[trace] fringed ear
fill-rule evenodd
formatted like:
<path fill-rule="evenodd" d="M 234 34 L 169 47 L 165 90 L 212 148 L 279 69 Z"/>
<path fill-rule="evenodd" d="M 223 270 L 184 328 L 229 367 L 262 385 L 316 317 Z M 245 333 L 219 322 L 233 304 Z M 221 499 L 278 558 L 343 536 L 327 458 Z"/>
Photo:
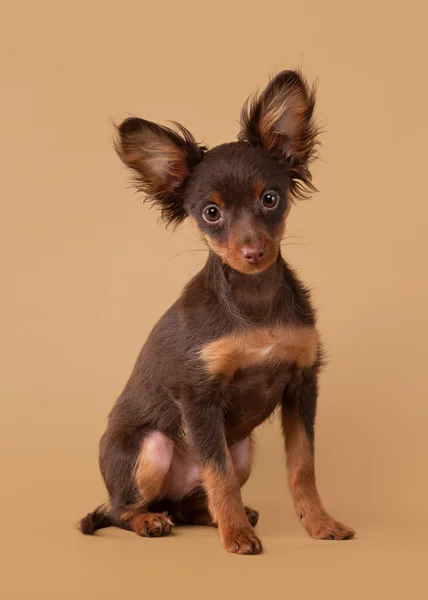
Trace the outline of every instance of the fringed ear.
<path fill-rule="evenodd" d="M 261 94 L 256 94 L 244 104 L 241 115 L 241 131 L 239 135 L 239 140 L 261 146 L 271 153 L 284 159 L 291 179 L 291 193 L 296 197 L 305 198 L 311 192 L 315 191 L 308 165 L 316 158 L 318 128 L 313 119 L 313 114 L 315 103 L 315 88 L 310 89 L 306 81 L 298 71 L 283 71 L 273 78 Z"/>
<path fill-rule="evenodd" d="M 193 168 L 202 158 L 205 148 L 198 145 L 189 131 L 179 124 L 175 123 L 176 131 L 139 118 L 132 117 L 125 120 L 117 129 L 117 136 L 115 142 L 115 149 L 123 163 L 135 173 L 135 186 L 161 209 L 161 216 L 167 224 L 179 223 L 187 216 L 184 209 L 182 195 L 183 187 Z"/>

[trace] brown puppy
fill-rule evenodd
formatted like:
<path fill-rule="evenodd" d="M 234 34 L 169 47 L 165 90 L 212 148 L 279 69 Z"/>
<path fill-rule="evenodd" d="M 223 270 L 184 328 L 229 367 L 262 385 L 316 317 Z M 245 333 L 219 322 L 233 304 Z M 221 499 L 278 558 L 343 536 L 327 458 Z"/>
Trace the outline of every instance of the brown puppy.
<path fill-rule="evenodd" d="M 314 457 L 314 430 L 318 375 L 323 359 L 310 296 L 281 256 L 280 245 L 292 200 L 314 190 L 308 166 L 315 155 L 317 129 L 313 119 L 315 96 L 299 73 L 285 70 L 274 78 L 262 93 L 243 107 L 239 140 L 209 150 L 198 145 L 188 131 L 178 124 L 175 131 L 138 118 L 129 118 L 118 127 L 117 150 L 122 161 L 134 172 L 137 187 L 158 205 L 166 223 L 179 223 L 189 216 L 209 246 L 208 262 L 199 274 L 188 284 L 179 299 L 158 322 L 143 347 L 128 382 L 110 414 L 108 427 L 100 442 L 100 467 L 110 498 L 109 508 L 101 507 L 80 521 L 82 533 L 91 534 L 97 529 L 115 524 L 143 536 L 168 535 L 173 524 L 217 525 L 226 550 L 240 554 L 260 554 L 262 546 L 253 529 L 259 514 L 243 505 L 240 489 L 251 473 L 252 431 L 270 416 L 276 407 L 281 407 L 290 484 L 298 516 L 311 536 L 320 539 L 350 539 L 354 532 L 330 517 L 323 507 L 315 484 Z"/>

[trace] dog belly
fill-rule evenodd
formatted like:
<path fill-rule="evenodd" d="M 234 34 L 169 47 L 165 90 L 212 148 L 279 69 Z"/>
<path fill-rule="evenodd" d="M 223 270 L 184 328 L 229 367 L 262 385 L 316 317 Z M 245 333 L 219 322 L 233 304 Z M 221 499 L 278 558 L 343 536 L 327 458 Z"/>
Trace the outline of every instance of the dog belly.
<path fill-rule="evenodd" d="M 202 483 L 202 469 L 195 455 L 188 453 L 184 453 L 174 448 L 174 452 L 169 472 L 167 474 L 163 489 L 163 497 L 173 500 L 179 500 L 185 496 Z"/>
<path fill-rule="evenodd" d="M 150 449 L 149 451 L 153 461 L 153 465 L 156 466 L 166 461 L 170 461 L 169 469 L 165 477 L 162 493 L 163 498 L 177 501 L 190 493 L 196 488 L 202 485 L 202 467 L 197 456 L 193 453 L 183 451 L 174 446 L 171 460 L 171 440 L 157 431 L 152 431 L 148 437 L 146 443 Z M 239 441 L 229 448 L 233 464 L 236 470 L 244 470 L 248 464 L 250 457 L 250 441 L 248 437 Z"/>

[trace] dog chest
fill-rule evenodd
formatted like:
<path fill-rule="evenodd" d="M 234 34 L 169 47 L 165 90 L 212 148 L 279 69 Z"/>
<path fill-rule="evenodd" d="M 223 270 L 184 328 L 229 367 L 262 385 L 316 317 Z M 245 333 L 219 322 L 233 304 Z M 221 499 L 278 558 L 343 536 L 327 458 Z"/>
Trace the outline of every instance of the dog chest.
<path fill-rule="evenodd" d="M 200 352 L 200 356 L 207 371 L 214 376 L 233 377 L 237 371 L 255 366 L 271 367 L 283 363 L 294 364 L 301 368 L 308 367 L 313 364 L 317 356 L 319 340 L 318 333 L 314 327 L 294 325 L 292 326 L 268 327 L 259 327 L 249 328 L 230 333 L 204 345 Z"/>

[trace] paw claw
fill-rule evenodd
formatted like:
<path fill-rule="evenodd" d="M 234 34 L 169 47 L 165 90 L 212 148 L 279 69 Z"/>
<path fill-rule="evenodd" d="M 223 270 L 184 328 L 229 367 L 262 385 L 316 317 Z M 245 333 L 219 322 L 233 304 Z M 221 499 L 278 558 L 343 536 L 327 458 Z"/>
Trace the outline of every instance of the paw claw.
<path fill-rule="evenodd" d="M 239 530 L 234 532 L 230 532 L 227 536 L 227 539 L 224 541 L 226 549 L 230 552 L 240 555 L 245 555 L 260 554 L 262 551 L 262 544 L 253 531 Z"/>

